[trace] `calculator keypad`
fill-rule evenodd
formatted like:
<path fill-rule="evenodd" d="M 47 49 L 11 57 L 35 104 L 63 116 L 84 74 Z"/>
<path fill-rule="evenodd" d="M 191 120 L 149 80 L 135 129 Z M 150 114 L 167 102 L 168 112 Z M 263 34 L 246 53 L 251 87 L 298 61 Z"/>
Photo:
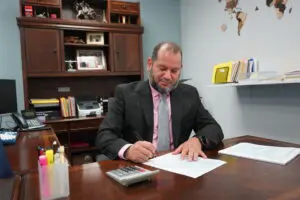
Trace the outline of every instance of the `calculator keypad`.
<path fill-rule="evenodd" d="M 150 177 L 158 173 L 160 171 L 158 170 L 148 170 L 138 166 L 129 166 L 121 168 L 120 168 L 106 172 L 106 174 L 118 182 L 123 185 L 128 186 L 135 183 L 148 180 L 150 179 Z"/>
<path fill-rule="evenodd" d="M 116 170 L 110 171 L 114 174 L 120 177 L 122 177 L 135 174 L 144 172 L 147 170 L 134 166 L 129 166 L 127 167 L 121 168 Z"/>

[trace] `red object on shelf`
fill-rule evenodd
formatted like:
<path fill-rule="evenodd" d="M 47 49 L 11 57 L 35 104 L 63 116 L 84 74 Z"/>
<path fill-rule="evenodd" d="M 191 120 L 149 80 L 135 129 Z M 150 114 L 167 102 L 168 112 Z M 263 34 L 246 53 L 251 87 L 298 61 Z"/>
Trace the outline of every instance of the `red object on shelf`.
<path fill-rule="evenodd" d="M 72 142 L 71 144 L 71 148 L 84 148 L 89 147 L 89 143 L 85 142 Z"/>
<path fill-rule="evenodd" d="M 57 18 L 57 15 L 56 14 L 52 14 L 51 13 L 50 18 L 55 19 Z"/>
<path fill-rule="evenodd" d="M 33 7 L 31 6 L 26 5 L 24 6 L 25 16 L 30 17 L 34 16 L 33 15 Z"/>

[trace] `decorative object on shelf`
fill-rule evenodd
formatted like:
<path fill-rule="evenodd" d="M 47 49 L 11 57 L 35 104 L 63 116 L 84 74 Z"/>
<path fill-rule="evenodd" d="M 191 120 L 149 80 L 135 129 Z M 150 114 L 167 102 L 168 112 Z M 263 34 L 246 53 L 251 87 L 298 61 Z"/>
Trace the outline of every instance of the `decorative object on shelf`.
<path fill-rule="evenodd" d="M 104 33 L 87 33 L 86 38 L 86 42 L 87 44 L 91 44 L 104 45 Z"/>
<path fill-rule="evenodd" d="M 106 62 L 104 52 L 101 50 L 77 50 L 77 65 L 78 63 L 77 69 L 80 70 L 106 70 Z"/>
<path fill-rule="evenodd" d="M 232 71 L 232 67 L 233 63 L 231 62 L 227 62 L 225 63 L 221 63 L 214 66 L 212 79 L 212 83 L 214 84 L 225 83 L 230 82 L 230 79 Z"/>
<path fill-rule="evenodd" d="M 28 5 L 25 5 L 24 8 L 25 12 L 25 16 L 28 17 L 33 17 L 33 7 Z"/>
<path fill-rule="evenodd" d="M 97 13 L 96 16 L 97 14 L 96 20 L 102 23 L 107 23 L 106 14 L 105 10 L 104 9 L 100 9 L 102 10 L 95 12 Z"/>
<path fill-rule="evenodd" d="M 37 13 L 36 17 L 41 18 L 47 18 L 47 13 L 45 12 L 42 13 L 38 14 Z"/>
<path fill-rule="evenodd" d="M 57 15 L 54 13 L 53 12 L 50 16 L 51 19 L 57 19 Z"/>
<path fill-rule="evenodd" d="M 94 20 L 96 19 L 96 15 L 97 15 L 94 9 L 87 3 L 85 2 L 87 1 L 83 0 L 80 2 L 79 2 L 76 0 L 74 3 L 74 5 L 76 13 L 76 18 L 79 19 L 85 19 Z"/>
<path fill-rule="evenodd" d="M 83 40 L 76 36 L 68 36 L 64 37 L 64 42 L 67 43 L 72 43 L 81 44 L 85 44 L 85 42 Z"/>
<path fill-rule="evenodd" d="M 75 61 L 73 60 L 67 60 L 64 62 L 68 65 L 66 67 L 68 72 L 76 71 L 76 67 L 74 67 L 73 63 L 77 63 L 76 59 Z"/>
<path fill-rule="evenodd" d="M 122 24 L 126 24 L 126 16 L 121 16 L 121 22 Z"/>

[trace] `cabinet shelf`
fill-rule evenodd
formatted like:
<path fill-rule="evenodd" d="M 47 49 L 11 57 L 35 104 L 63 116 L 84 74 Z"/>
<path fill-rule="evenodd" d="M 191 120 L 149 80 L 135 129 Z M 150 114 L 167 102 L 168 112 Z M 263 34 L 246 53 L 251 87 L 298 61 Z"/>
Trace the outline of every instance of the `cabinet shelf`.
<path fill-rule="evenodd" d="M 43 7 L 54 8 L 58 8 L 58 9 L 62 6 L 58 5 L 52 4 L 43 3 L 29 2 L 23 2 L 22 5 L 34 6 L 39 7 Z"/>
<path fill-rule="evenodd" d="M 32 17 L 18 17 L 17 20 L 19 26 L 26 27 L 30 27 L 34 24 L 35 27 L 42 28 L 52 28 L 67 30 L 73 30 L 94 31 L 106 31 L 110 32 L 113 31 L 118 32 L 135 33 L 140 34 L 144 32 L 144 28 L 142 26 L 133 24 L 123 24 L 107 23 L 103 23 L 93 20 L 89 20 L 67 19 L 48 19 Z"/>
<path fill-rule="evenodd" d="M 70 43 L 64 43 L 65 46 L 69 46 L 80 47 L 99 47 L 97 48 L 102 47 L 109 47 L 109 45 L 107 44 L 102 45 L 90 44 L 84 44 Z"/>
<path fill-rule="evenodd" d="M 80 77 L 103 76 L 136 76 L 142 74 L 139 72 L 117 72 L 101 71 L 99 70 L 100 72 L 94 70 L 92 71 L 88 71 L 80 72 L 82 71 L 71 72 L 53 73 L 31 73 L 26 76 L 29 78 L 45 78 L 50 77 L 48 78 L 55 77 Z"/>

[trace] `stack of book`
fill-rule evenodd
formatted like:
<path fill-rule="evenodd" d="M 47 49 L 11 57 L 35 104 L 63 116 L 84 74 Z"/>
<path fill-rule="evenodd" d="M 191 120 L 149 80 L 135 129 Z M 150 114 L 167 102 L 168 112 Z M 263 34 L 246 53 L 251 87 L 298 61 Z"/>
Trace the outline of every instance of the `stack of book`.
<path fill-rule="evenodd" d="M 62 117 L 66 117 L 64 118 L 71 117 L 76 117 L 76 111 L 75 98 L 73 97 L 64 98 L 66 97 L 62 97 L 58 100 L 60 101 L 61 109 L 61 113 Z"/>
<path fill-rule="evenodd" d="M 240 60 L 227 62 L 225 63 L 221 63 L 214 66 L 212 81 L 213 84 L 226 83 L 236 83 L 242 80 L 248 79 L 250 78 L 252 74 L 258 73 L 259 69 L 258 68 L 258 61 L 254 59 L 250 59 Z"/>

